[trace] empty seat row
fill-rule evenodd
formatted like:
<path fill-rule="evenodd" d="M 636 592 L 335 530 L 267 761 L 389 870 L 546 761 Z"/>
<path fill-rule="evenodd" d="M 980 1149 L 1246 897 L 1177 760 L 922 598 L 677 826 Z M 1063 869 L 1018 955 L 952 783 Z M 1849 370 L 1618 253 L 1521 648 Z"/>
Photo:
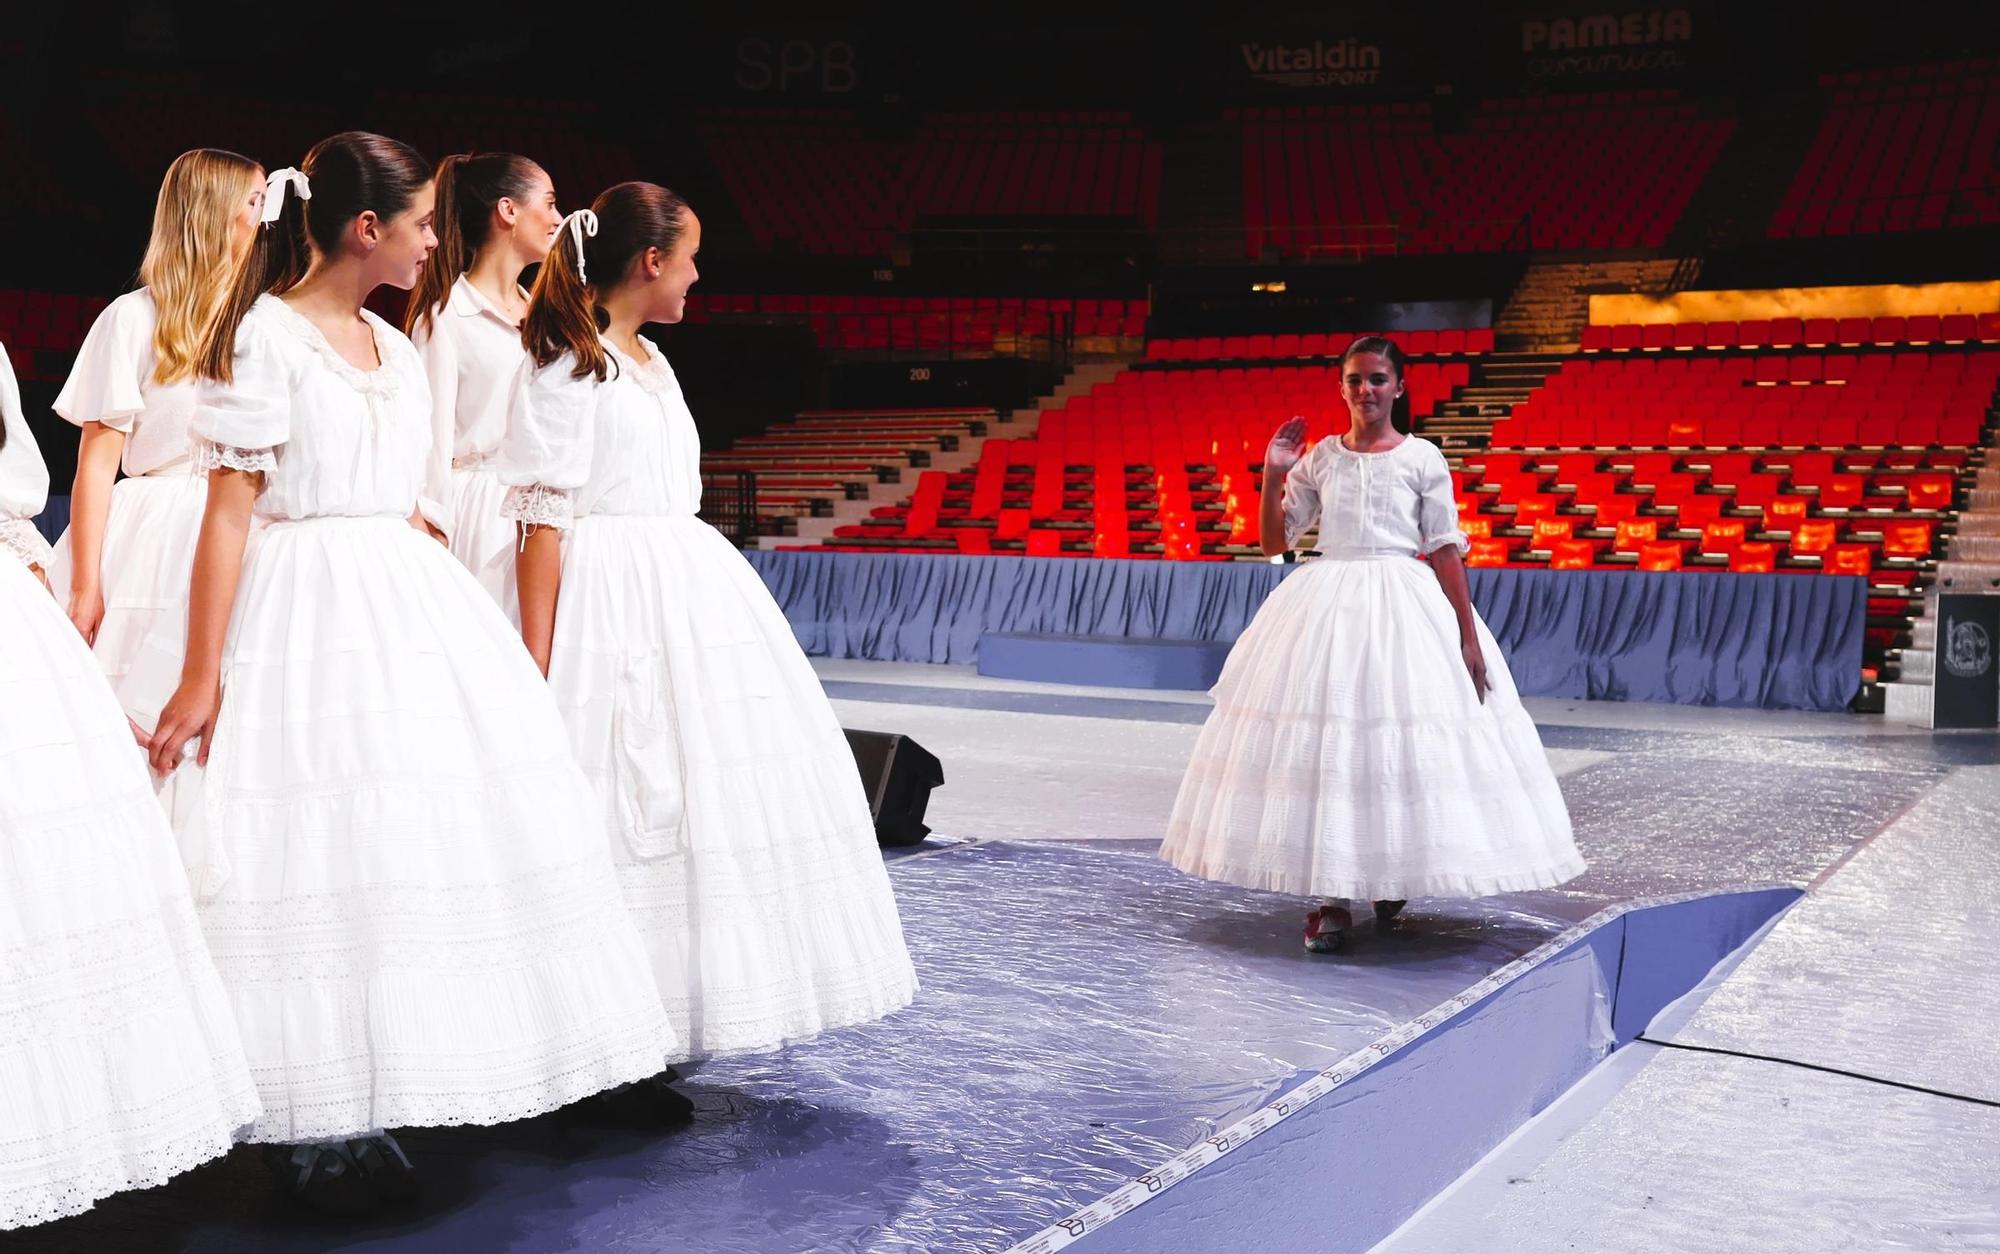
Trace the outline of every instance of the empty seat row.
<path fill-rule="evenodd" d="M 1325 332 L 1317 333 L 1158 339 L 1148 342 L 1146 356 L 1151 361 L 1247 360 L 1337 356 L 1355 339 L 1366 333 Z M 1414 356 L 1443 355 L 1475 355 L 1493 352 L 1495 334 L 1491 328 L 1425 329 L 1386 333 L 1407 353 Z"/>
<path fill-rule="evenodd" d="M 1692 322 L 1645 324 L 1588 325 L 1583 331 L 1581 346 L 1586 353 L 1747 348 L 1819 348 L 1836 346 L 1958 344 L 1973 342 L 2000 343 L 2000 310 L 1978 314 L 1859 317 L 1782 318 L 1736 322 Z"/>

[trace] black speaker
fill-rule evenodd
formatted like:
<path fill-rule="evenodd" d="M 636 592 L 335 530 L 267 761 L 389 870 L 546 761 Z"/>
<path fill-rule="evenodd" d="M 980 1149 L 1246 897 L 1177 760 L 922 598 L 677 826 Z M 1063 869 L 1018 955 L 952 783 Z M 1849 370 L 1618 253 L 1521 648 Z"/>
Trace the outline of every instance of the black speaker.
<path fill-rule="evenodd" d="M 931 790 L 945 783 L 940 761 L 913 740 L 901 734 L 851 730 L 845 731 L 870 805 L 880 847 L 904 847 L 919 844 L 931 831 L 923 822 Z"/>

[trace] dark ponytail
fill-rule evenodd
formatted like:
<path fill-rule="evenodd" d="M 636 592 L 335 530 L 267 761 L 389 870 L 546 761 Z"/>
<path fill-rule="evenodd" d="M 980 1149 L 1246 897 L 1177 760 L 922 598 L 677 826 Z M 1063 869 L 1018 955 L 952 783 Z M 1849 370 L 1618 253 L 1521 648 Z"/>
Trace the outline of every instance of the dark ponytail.
<path fill-rule="evenodd" d="M 1402 392 L 1393 402 L 1391 412 L 1391 424 L 1396 431 L 1406 435 L 1412 433 L 1414 428 L 1408 385 L 1408 360 L 1398 345 L 1385 336 L 1369 335 L 1356 339 L 1345 350 L 1340 359 L 1343 370 L 1347 361 L 1357 354 L 1370 353 L 1381 355 L 1390 362 L 1398 380 L 1403 386 Z"/>
<path fill-rule="evenodd" d="M 671 254 L 685 228 L 687 202 L 664 187 L 644 182 L 626 182 L 604 191 L 591 206 L 598 226 L 595 235 L 584 234 L 579 254 L 576 231 L 567 223 L 537 275 L 523 329 L 523 344 L 538 366 L 547 366 L 567 353 L 576 356 L 575 379 L 591 375 L 602 382 L 608 375 L 609 359 L 599 337 L 607 324 L 598 296 L 626 279 L 635 259 L 651 246 Z"/>
<path fill-rule="evenodd" d="M 414 333 L 419 326 L 428 326 L 435 310 L 445 302 L 458 277 L 469 270 L 491 235 L 494 210 L 503 198 L 525 204 L 542 169 L 527 158 L 511 153 L 453 154 L 444 158 L 435 171 L 435 231 L 439 242 L 411 292 L 403 321 L 405 333 Z"/>
<path fill-rule="evenodd" d="M 342 234 L 360 213 L 372 210 L 385 221 L 404 212 L 430 177 L 429 164 L 408 144 L 372 133 L 353 131 L 333 135 L 314 146 L 299 167 L 310 184 L 311 200 L 303 200 L 288 183 L 274 190 L 284 198 L 278 218 L 261 229 L 198 353 L 196 370 L 201 377 L 225 383 L 232 382 L 235 343 L 240 324 L 259 296 L 286 292 L 305 276 L 315 250 L 327 256 L 336 253 Z"/>

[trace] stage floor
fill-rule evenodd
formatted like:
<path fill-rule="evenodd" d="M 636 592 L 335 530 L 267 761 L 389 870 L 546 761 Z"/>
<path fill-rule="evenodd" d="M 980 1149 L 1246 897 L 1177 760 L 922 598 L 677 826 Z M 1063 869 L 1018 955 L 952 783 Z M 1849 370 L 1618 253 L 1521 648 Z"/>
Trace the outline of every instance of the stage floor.
<path fill-rule="evenodd" d="M 1203 695 L 1084 690 L 980 679 L 970 668 L 825 661 L 819 670 L 846 726 L 909 733 L 943 760 L 948 784 L 932 798 L 933 842 L 892 859 L 891 872 L 924 987 L 915 1006 L 891 1019 L 769 1056 L 708 1062 L 685 1085 L 699 1107 L 693 1126 L 662 1137 L 604 1131 L 557 1116 L 494 1129 L 411 1131 L 401 1138 L 428 1182 L 422 1201 L 361 1224 L 305 1219 L 276 1199 L 255 1151 L 244 1149 L 159 1189 L 109 1200 L 88 1216 L 0 1238 L 0 1254 L 57 1251 L 586 1251 L 1003 1250 L 1268 1103 L 1307 1074 L 1355 1052 L 1612 904 L 1771 883 L 1806 886 L 1943 786 L 2000 789 L 1968 766 L 2000 759 L 2000 737 L 1917 733 L 1866 716 L 1781 714 L 1551 701 L 1531 702 L 1592 870 L 1564 889 L 1467 903 L 1412 903 L 1422 934 L 1406 941 L 1360 936 L 1349 954 L 1312 958 L 1299 950 L 1300 900 L 1207 884 L 1172 872 L 1153 855 L 1207 700 Z M 1891 970 L 1868 995 L 1893 996 Z M 1991 940 L 1964 960 L 1990 964 Z"/>

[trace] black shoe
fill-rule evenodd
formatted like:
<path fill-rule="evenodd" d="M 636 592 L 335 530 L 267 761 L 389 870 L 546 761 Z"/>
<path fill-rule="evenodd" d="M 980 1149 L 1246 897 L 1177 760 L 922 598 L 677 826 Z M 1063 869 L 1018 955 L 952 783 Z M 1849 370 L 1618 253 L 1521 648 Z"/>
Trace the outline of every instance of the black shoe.
<path fill-rule="evenodd" d="M 379 1206 L 379 1195 L 343 1144 L 309 1144 L 271 1147 L 265 1161 L 277 1172 L 289 1196 L 302 1206 L 327 1216 L 353 1216 L 372 1212 Z"/>
<path fill-rule="evenodd" d="M 1412 935 L 1406 922 L 1401 919 L 1402 912 L 1407 904 L 1407 900 L 1384 900 L 1374 902 L 1377 933 L 1383 935 Z"/>
<path fill-rule="evenodd" d="M 616 1126 L 648 1130 L 680 1126 L 692 1120 L 695 1108 L 691 1100 L 671 1087 L 668 1077 L 678 1078 L 679 1073 L 669 1070 L 639 1081 L 623 1084 L 591 1096 L 578 1104 L 578 1108 L 589 1116 Z"/>
<path fill-rule="evenodd" d="M 352 1140 L 347 1143 L 348 1150 L 361 1171 L 364 1180 L 384 1203 L 399 1204 L 414 1200 L 421 1192 L 421 1181 L 412 1164 L 392 1135 L 384 1132 L 369 1137 Z"/>

